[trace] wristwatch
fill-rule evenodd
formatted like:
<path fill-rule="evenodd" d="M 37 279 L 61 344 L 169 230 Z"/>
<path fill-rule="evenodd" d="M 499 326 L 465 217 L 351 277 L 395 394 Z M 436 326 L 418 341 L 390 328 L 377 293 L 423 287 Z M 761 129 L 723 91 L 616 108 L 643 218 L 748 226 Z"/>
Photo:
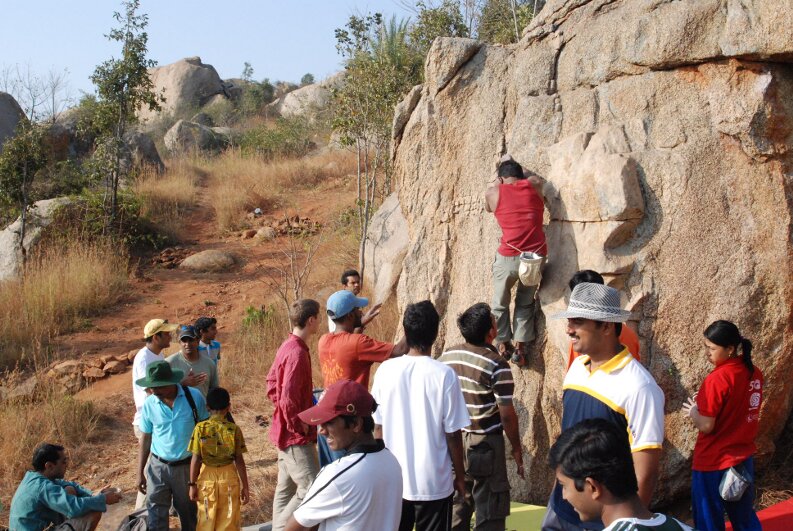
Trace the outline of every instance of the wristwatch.
<path fill-rule="evenodd" d="M 189 481 L 188 486 L 193 487 L 191 486 L 196 486 L 198 485 L 194 482 L 190 482 Z"/>

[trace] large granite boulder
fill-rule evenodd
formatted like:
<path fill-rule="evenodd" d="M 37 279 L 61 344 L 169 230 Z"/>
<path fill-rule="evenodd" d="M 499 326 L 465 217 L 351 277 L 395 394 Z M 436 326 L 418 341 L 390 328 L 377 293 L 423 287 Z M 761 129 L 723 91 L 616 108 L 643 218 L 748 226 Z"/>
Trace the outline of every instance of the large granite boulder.
<path fill-rule="evenodd" d="M 21 218 L 19 218 L 0 232 L 0 281 L 16 277 L 21 273 L 22 263 L 22 253 L 20 248 L 21 228 Z M 25 230 L 24 246 L 28 254 L 41 238 L 43 229 L 52 222 L 54 213 L 59 207 L 69 204 L 70 200 L 65 197 L 37 201 L 28 212 Z"/>
<path fill-rule="evenodd" d="M 92 133 L 80 130 L 79 125 L 81 118 L 80 108 L 71 108 L 59 114 L 54 122 L 49 127 L 47 134 L 51 157 L 56 160 L 78 159 L 89 155 L 93 147 L 95 138 Z"/>
<path fill-rule="evenodd" d="M 143 121 L 149 121 L 160 115 L 171 114 L 187 110 L 196 109 L 208 101 L 214 95 L 224 93 L 224 86 L 222 81 L 214 67 L 203 63 L 199 57 L 189 57 L 168 65 L 150 69 L 149 73 L 156 93 L 161 93 L 165 98 L 165 102 L 161 104 L 160 112 L 153 112 L 147 108 L 139 110 L 138 117 Z"/>
<path fill-rule="evenodd" d="M 54 122 L 49 127 L 47 135 L 50 158 L 55 161 L 80 159 L 90 155 L 94 147 L 95 136 L 90 132 L 81 130 L 79 126 L 81 116 L 78 108 L 71 108 L 60 114 Z M 165 167 L 155 144 L 149 135 L 137 129 L 133 129 L 124 134 L 125 148 L 122 154 L 122 162 L 126 169 L 149 169 L 161 174 Z"/>
<path fill-rule="evenodd" d="M 304 117 L 312 118 L 318 113 L 326 110 L 330 103 L 332 90 L 341 86 L 345 78 L 345 72 L 339 72 L 318 83 L 308 85 L 292 90 L 266 106 L 268 112 L 285 118 Z"/>
<path fill-rule="evenodd" d="M 184 120 L 180 120 L 165 134 L 164 142 L 167 149 L 172 153 L 211 150 L 217 150 L 222 148 L 228 144 L 230 137 L 230 129 L 221 127 L 209 127 L 196 123 Z"/>
<path fill-rule="evenodd" d="M 20 120 L 24 119 L 24 113 L 17 101 L 9 94 L 4 92 L 0 92 L 0 147 L 2 147 L 3 143 L 14 134 L 17 126 Z"/>
<path fill-rule="evenodd" d="M 127 156 L 124 162 L 134 168 L 153 171 L 159 174 L 165 170 L 165 166 L 154 142 L 149 135 L 137 130 L 133 130 L 128 132 L 124 135 L 124 139 L 127 150 Z"/>
<path fill-rule="evenodd" d="M 538 341 L 528 370 L 513 369 L 528 481 L 511 476 L 514 498 L 544 504 L 553 479 L 545 464 L 549 444 L 560 431 L 561 387 L 568 344 L 563 323 L 545 318 L 564 307 L 569 275 L 581 268 L 597 269 L 622 293 L 641 341 L 642 359 L 666 393 L 666 442 L 656 502 L 666 502 L 688 492 L 690 458 L 697 433 L 680 408 L 711 369 L 702 350 L 702 330 L 716 318 L 733 319 L 755 343 L 754 361 L 766 374 L 766 388 L 758 443 L 761 456 L 770 453 L 791 411 L 793 384 L 788 372 L 793 359 L 793 183 L 790 172 L 793 158 L 793 15 L 786 0 L 750 3 L 727 0 L 551 0 L 514 46 L 487 46 L 464 39 L 437 39 L 427 57 L 425 84 L 408 98 L 395 118 L 394 175 L 410 238 L 397 289 L 399 305 L 431 297 L 444 318 L 437 346 L 438 350 L 461 339 L 453 318 L 471 303 L 491 300 L 491 265 L 500 232 L 494 218 L 483 210 L 482 195 L 500 157 L 506 152 L 546 180 L 548 260 L 539 297 Z"/>
<path fill-rule="evenodd" d="M 234 267 L 236 263 L 235 257 L 229 253 L 216 250 L 206 250 L 193 254 L 182 261 L 179 267 L 196 272 L 224 272 Z"/>
<path fill-rule="evenodd" d="M 365 279 L 369 286 L 373 286 L 374 300 L 379 303 L 385 301 L 394 291 L 401 272 L 403 260 L 408 248 L 409 240 L 408 226 L 400 207 L 398 195 L 394 193 L 389 195 L 370 221 L 367 233 L 365 250 L 364 254 L 366 267 L 364 271 Z"/>

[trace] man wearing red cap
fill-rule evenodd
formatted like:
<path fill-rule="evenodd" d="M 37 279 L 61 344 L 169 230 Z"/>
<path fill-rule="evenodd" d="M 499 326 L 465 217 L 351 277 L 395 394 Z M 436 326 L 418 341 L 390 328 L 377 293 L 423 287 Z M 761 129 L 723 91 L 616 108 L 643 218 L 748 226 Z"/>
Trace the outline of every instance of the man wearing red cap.
<path fill-rule="evenodd" d="M 328 388 L 319 403 L 299 414 L 300 420 L 309 425 L 318 426 L 333 451 L 346 451 L 345 455 L 323 468 L 309 490 L 303 502 L 295 511 L 286 526 L 286 531 L 303 531 L 319 526 L 319 530 L 371 530 L 396 531 L 399 527 L 402 505 L 402 481 L 400 465 L 382 441 L 373 437 L 374 423 L 372 415 L 377 406 L 372 396 L 359 383 L 349 380 L 341 380 Z"/>

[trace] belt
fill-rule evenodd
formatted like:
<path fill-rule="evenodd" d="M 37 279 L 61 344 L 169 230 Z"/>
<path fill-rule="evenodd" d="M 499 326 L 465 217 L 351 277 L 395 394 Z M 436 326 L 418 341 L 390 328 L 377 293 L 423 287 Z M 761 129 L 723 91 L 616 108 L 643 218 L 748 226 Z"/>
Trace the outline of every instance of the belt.
<path fill-rule="evenodd" d="M 171 466 L 180 466 L 190 464 L 192 457 L 188 457 L 180 460 L 172 461 L 167 460 L 160 457 L 153 453 L 151 453 L 151 456 L 162 463 Z"/>

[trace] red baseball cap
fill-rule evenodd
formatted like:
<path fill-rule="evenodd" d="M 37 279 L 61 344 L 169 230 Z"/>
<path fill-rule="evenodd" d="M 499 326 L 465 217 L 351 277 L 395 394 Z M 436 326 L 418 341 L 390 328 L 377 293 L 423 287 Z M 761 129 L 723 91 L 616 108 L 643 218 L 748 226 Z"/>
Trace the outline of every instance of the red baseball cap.
<path fill-rule="evenodd" d="M 328 387 L 320 401 L 314 406 L 298 414 L 299 419 L 310 425 L 318 425 L 328 422 L 341 415 L 346 415 L 366 417 L 372 414 L 375 401 L 371 394 L 359 383 L 349 380 L 341 380 Z"/>

